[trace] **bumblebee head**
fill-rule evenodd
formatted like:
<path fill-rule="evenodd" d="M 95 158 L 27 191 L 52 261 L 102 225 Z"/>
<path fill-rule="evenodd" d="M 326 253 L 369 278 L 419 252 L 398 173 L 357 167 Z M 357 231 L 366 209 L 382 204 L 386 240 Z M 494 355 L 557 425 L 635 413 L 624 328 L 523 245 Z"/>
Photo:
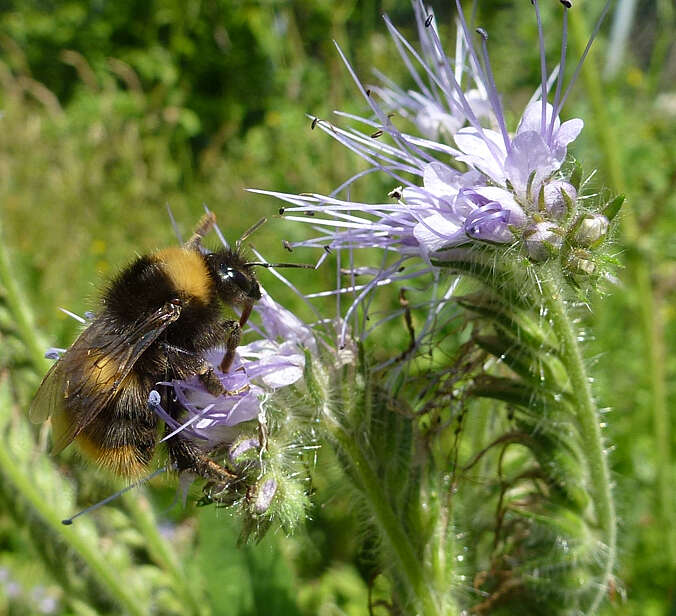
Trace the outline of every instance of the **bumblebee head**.
<path fill-rule="evenodd" d="M 245 310 L 250 310 L 254 303 L 261 298 L 260 288 L 252 270 L 252 266 L 248 265 L 237 252 L 226 249 L 204 255 L 205 261 L 215 283 L 218 296 L 226 304 L 243 306 Z"/>

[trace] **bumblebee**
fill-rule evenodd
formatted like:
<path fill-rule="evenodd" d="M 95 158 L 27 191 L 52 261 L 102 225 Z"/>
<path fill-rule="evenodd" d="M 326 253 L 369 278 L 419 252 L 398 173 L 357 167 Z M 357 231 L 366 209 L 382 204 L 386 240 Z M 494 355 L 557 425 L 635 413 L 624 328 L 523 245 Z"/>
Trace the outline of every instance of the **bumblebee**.
<path fill-rule="evenodd" d="M 34 423 L 41 423 L 51 416 L 54 454 L 76 441 L 86 456 L 117 474 L 132 477 L 144 473 L 153 456 L 159 436 L 158 417 L 148 406 L 149 395 L 159 382 L 198 375 L 209 391 L 216 395 L 225 393 L 211 366 L 204 360 L 204 351 L 225 344 L 225 352 L 220 368 L 224 373 L 230 369 L 241 332 L 261 292 L 252 268 L 265 263 L 247 263 L 241 255 L 239 241 L 234 250 L 224 248 L 211 253 L 202 248 L 201 239 L 215 224 L 214 214 L 206 214 L 191 237 L 184 245 L 162 250 L 140 257 L 119 273 L 103 294 L 99 311 L 88 326 L 45 376 L 30 407 L 29 416 Z M 195 444 L 178 434 L 166 441 L 172 467 L 179 472 L 188 471 L 208 479 L 223 482 L 234 476 L 210 459 Z M 176 420 L 183 412 L 166 386 L 162 395 L 164 408 Z M 242 308 L 240 320 L 222 320 L 223 306 Z"/>

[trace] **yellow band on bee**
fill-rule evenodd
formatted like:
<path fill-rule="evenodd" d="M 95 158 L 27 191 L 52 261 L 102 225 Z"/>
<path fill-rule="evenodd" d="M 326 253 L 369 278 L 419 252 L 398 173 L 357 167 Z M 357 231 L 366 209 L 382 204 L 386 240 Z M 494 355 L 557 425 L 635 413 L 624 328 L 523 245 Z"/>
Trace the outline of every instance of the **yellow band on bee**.
<path fill-rule="evenodd" d="M 187 296 L 194 297 L 205 303 L 209 301 L 211 294 L 211 280 L 206 266 L 202 257 L 197 251 L 178 247 L 171 247 L 154 253 L 153 257 L 162 264 L 164 270 L 175 287 Z"/>

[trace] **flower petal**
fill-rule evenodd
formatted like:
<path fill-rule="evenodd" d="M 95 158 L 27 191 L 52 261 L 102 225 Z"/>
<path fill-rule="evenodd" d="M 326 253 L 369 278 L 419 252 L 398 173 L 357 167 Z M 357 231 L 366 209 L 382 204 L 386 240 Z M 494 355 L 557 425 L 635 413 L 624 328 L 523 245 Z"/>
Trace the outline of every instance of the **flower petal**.
<path fill-rule="evenodd" d="M 561 146 L 566 146 L 577 138 L 584 126 L 583 120 L 578 118 L 574 118 L 563 123 L 553 136 L 556 143 Z"/>
<path fill-rule="evenodd" d="M 506 155 L 504 143 L 500 134 L 492 130 L 484 129 L 482 133 L 473 128 L 466 128 L 460 130 L 454 137 L 457 146 L 464 154 L 456 158 L 481 171 L 497 183 L 503 183 L 505 179 L 503 164 L 504 156 Z M 501 157 L 497 160 L 493 150 L 500 153 Z M 493 143 L 491 148 L 487 140 Z"/>
<path fill-rule="evenodd" d="M 437 197 L 453 197 L 457 194 L 458 190 L 457 186 L 460 173 L 441 163 L 437 162 L 433 162 L 425 166 L 423 173 L 423 185 L 428 192 Z"/>
<path fill-rule="evenodd" d="M 414 236 L 425 250 L 430 252 L 442 249 L 443 247 L 455 245 L 463 242 L 467 239 L 462 226 L 452 221 L 440 214 L 433 214 L 420 223 L 416 225 L 413 231 Z"/>

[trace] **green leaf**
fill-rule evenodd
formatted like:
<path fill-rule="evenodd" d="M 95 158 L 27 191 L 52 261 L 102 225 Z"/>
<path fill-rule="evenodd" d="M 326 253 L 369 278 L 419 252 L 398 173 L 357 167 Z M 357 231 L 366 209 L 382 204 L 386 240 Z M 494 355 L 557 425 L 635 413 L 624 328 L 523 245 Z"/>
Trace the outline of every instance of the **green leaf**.
<path fill-rule="evenodd" d="M 231 616 L 254 616 L 258 614 L 278 614 L 282 616 L 301 616 L 295 599 L 296 591 L 293 569 L 282 551 L 283 537 L 270 533 L 257 545 L 244 545 L 237 547 L 238 529 L 233 517 L 214 506 L 201 510 L 198 540 L 200 548 L 197 558 L 199 569 L 204 572 L 206 587 L 213 613 Z"/>
<path fill-rule="evenodd" d="M 611 222 L 619 212 L 625 200 L 625 195 L 618 195 L 613 199 L 606 204 L 602 211 L 602 212 L 606 217 Z"/>

